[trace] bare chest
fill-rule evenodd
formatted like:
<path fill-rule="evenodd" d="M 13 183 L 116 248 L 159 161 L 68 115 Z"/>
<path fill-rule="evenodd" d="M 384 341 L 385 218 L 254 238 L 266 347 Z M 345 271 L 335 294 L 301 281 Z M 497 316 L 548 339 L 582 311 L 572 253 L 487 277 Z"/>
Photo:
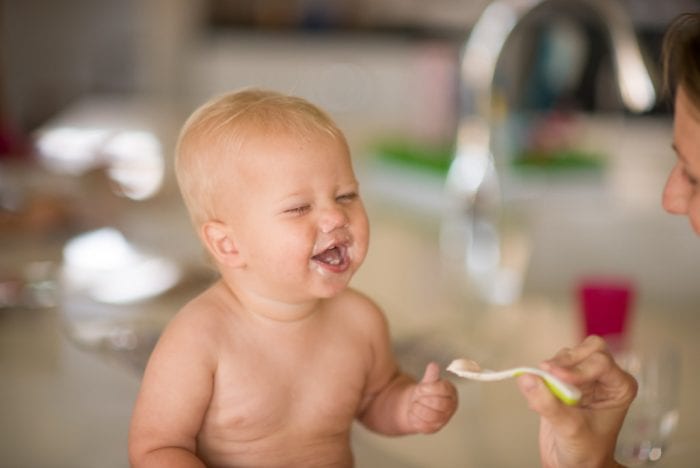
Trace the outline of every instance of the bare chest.
<path fill-rule="evenodd" d="M 253 346 L 247 349 L 234 348 L 223 355 L 215 377 L 214 393 L 202 427 L 202 436 L 224 441 L 233 445 L 269 441 L 279 447 L 287 445 L 285 439 L 292 445 L 300 441 L 311 443 L 347 434 L 361 402 L 368 362 L 367 347 L 347 338 L 339 338 L 318 346 L 291 345 L 283 347 L 281 343 L 270 343 L 264 348 Z"/>

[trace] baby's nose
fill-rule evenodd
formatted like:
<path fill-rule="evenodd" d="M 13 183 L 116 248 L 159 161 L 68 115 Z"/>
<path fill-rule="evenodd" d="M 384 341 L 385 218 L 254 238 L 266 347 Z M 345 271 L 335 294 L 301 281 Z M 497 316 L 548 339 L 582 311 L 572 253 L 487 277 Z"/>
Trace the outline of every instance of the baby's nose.
<path fill-rule="evenodd" d="M 348 223 L 348 218 L 344 210 L 339 207 L 329 207 L 323 211 L 320 217 L 319 226 L 322 233 L 329 233 L 336 229 L 346 226 Z"/>

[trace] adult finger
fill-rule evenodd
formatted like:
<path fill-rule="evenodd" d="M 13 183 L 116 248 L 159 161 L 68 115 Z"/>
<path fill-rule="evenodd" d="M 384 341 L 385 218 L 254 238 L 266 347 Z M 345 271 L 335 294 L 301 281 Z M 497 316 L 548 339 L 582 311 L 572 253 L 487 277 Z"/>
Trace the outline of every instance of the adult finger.
<path fill-rule="evenodd" d="M 596 335 L 590 335 L 583 340 L 580 344 L 572 348 L 565 348 L 561 350 L 551 359 L 545 361 L 544 365 L 554 365 L 560 367 L 571 367 L 576 365 L 585 360 L 594 353 L 603 352 L 607 352 L 607 345 L 604 339 Z"/>
<path fill-rule="evenodd" d="M 560 432 L 564 434 L 572 434 L 579 430 L 583 421 L 579 413 L 579 409 L 574 407 L 568 407 L 558 400 L 552 393 L 541 378 L 531 374 L 523 374 L 517 378 L 516 382 L 521 392 L 527 401 L 530 408 L 548 421 L 554 427 Z"/>

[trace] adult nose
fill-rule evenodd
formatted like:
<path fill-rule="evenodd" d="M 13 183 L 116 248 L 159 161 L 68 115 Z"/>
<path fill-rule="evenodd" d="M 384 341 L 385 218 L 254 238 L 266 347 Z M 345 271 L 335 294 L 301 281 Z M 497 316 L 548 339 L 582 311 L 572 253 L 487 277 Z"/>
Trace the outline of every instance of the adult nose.
<path fill-rule="evenodd" d="M 669 175 L 663 191 L 662 200 L 662 206 L 668 213 L 682 215 L 687 213 L 688 209 L 688 201 L 690 197 L 692 189 L 685 178 L 680 165 L 676 164 Z"/>

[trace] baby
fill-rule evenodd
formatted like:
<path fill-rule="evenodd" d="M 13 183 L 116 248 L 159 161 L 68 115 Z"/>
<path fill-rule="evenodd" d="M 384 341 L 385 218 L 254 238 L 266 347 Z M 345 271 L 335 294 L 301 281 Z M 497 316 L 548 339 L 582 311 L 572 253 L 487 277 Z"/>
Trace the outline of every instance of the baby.
<path fill-rule="evenodd" d="M 457 392 L 452 384 L 440 378 L 438 364 L 429 363 L 420 382 L 401 372 L 392 353 L 387 321 L 378 307 L 370 299 L 347 286 L 364 259 L 368 246 L 368 221 L 344 136 L 325 113 L 304 99 L 261 90 L 244 90 L 214 99 L 197 110 L 185 124 L 178 141 L 176 167 L 179 186 L 199 236 L 220 273 L 220 280 L 181 309 L 165 329 L 148 363 L 134 411 L 129 438 L 130 460 L 133 466 L 304 466 L 353 466 L 349 432 L 355 419 L 374 431 L 389 435 L 435 432 L 447 423 L 457 408 Z"/>

